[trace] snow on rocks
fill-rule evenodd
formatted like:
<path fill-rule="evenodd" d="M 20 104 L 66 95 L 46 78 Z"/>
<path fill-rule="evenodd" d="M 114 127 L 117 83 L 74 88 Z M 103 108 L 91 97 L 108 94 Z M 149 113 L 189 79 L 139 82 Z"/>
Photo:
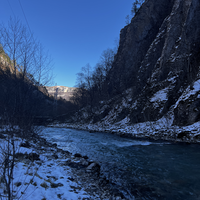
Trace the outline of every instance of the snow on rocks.
<path fill-rule="evenodd" d="M 160 102 L 165 102 L 169 99 L 167 98 L 168 88 L 165 88 L 161 90 L 160 90 L 154 94 L 152 98 L 151 97 L 150 102 L 152 102 L 155 108 L 160 106 Z"/>
<path fill-rule="evenodd" d="M 195 94 L 200 92 L 200 79 L 196 81 L 195 81 L 192 87 L 190 86 L 188 86 L 184 92 L 182 94 L 178 100 L 175 105 L 175 109 L 181 101 L 187 101 L 185 100 L 189 99 L 190 96 L 195 95 Z"/>
<path fill-rule="evenodd" d="M 95 163 L 91 163 L 86 169 L 86 172 L 97 172 L 99 175 L 100 171 L 100 165 L 99 164 L 94 162 Z"/>

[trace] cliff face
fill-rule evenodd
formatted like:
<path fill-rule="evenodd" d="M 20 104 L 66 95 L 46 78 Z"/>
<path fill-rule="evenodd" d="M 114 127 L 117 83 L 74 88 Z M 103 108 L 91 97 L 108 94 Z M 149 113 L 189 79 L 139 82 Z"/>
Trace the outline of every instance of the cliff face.
<path fill-rule="evenodd" d="M 168 1 L 164 0 L 147 0 L 142 6 L 136 15 L 128 26 L 121 30 L 120 45 L 110 75 L 113 88 L 123 89 L 130 88 L 129 92 L 131 108 L 128 113 L 128 115 L 133 123 L 149 120 L 157 120 L 167 113 L 172 106 L 174 107 L 174 123 L 178 125 L 185 125 L 193 123 L 200 119 L 200 45 L 200 4 L 199 0 L 172 0 Z"/>
<path fill-rule="evenodd" d="M 111 82 L 120 88 L 126 88 L 130 85 L 131 86 L 135 85 L 138 80 L 141 84 L 143 80 L 139 80 L 138 74 L 142 63 L 146 56 L 148 50 L 151 45 L 158 34 L 163 22 L 165 18 L 169 15 L 172 8 L 173 2 L 172 0 L 168 1 L 162 0 L 156 1 L 158 0 L 152 0 L 144 2 L 140 9 L 129 25 L 122 29 L 120 35 L 120 40 L 118 52 L 115 58 L 115 61 L 112 70 L 112 74 L 113 72 L 115 78 Z M 161 49 L 158 49 L 159 55 L 156 51 L 153 57 L 150 59 L 154 59 L 150 62 L 153 64 L 159 58 Z M 120 74 L 120 77 L 117 76 Z"/>
<path fill-rule="evenodd" d="M 109 74 L 109 78 L 110 82 L 108 90 L 112 93 L 113 98 L 99 106 L 93 113 L 91 119 L 89 113 L 82 114 L 92 121 L 90 123 L 106 123 L 115 124 L 124 120 L 130 124 L 148 121 L 155 121 L 172 112 L 173 124 L 178 125 L 186 125 L 191 124 L 200 120 L 200 22 L 200 0 L 146 0 L 130 23 L 121 30 L 119 47 L 112 67 Z"/>
<path fill-rule="evenodd" d="M 3 48 L 2 50 L 0 45 L 0 61 L 1 69 L 4 70 L 4 71 L 9 69 L 11 73 L 14 73 L 14 68 L 13 64 L 7 54 L 6 55 L 4 51 L 3 50 Z M 17 69 L 17 73 L 18 75 L 18 71 Z"/>

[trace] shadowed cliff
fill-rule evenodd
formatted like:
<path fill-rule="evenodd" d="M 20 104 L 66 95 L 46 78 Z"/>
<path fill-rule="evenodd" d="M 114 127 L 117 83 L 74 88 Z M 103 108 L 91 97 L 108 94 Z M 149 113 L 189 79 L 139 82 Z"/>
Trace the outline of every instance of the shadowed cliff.
<path fill-rule="evenodd" d="M 179 125 L 187 125 L 199 121 L 200 117 L 200 23 L 200 2 L 197 0 L 172 0 L 168 1 L 164 0 L 146 0 L 129 24 L 121 30 L 120 37 L 119 48 L 107 77 L 108 83 L 108 90 L 110 95 L 110 99 L 100 103 L 88 111 L 79 112 L 79 119 L 81 118 L 92 123 L 108 121 L 111 124 L 119 122 L 126 118 L 131 123 L 135 123 L 147 121 L 156 121 L 171 111 L 173 114 L 173 123 Z"/>

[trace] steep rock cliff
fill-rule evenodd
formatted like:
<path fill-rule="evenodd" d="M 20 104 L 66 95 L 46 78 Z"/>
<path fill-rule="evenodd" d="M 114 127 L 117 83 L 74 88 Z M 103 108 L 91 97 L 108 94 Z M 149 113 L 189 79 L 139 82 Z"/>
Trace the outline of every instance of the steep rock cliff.
<path fill-rule="evenodd" d="M 158 1 L 154 0 L 150 0 L 145 2 L 140 9 L 129 25 L 122 29 L 120 35 L 120 40 L 118 52 L 115 59 L 111 73 L 114 77 L 111 81 L 112 84 L 122 89 L 135 85 L 137 81 L 143 82 L 137 79 L 138 74 L 141 64 L 144 59 L 147 52 L 150 46 L 154 40 L 159 31 L 160 26 L 162 25 L 163 21 L 170 13 L 173 4 L 172 0 L 168 1 L 162 0 Z M 159 55 L 153 54 L 155 55 L 154 62 L 158 59 Z"/>
<path fill-rule="evenodd" d="M 108 90 L 112 97 L 110 100 L 102 101 L 98 107 L 94 108 L 88 112 L 86 108 L 81 111 L 74 119 L 86 121 L 94 124 L 97 123 L 102 125 L 107 124 L 117 124 L 122 123 L 134 124 L 139 122 L 154 121 L 161 119 L 164 116 L 170 116 L 170 124 L 183 126 L 191 124 L 200 120 L 200 22 L 200 4 L 199 0 L 146 0 L 141 7 L 129 25 L 121 29 L 119 47 L 114 62 L 107 78 L 109 79 L 109 86 Z"/>
<path fill-rule="evenodd" d="M 156 120 L 160 118 L 170 110 L 174 106 L 174 123 L 178 125 L 185 125 L 193 123 L 200 119 L 200 101 L 199 97 L 200 91 L 199 69 L 200 63 L 200 4 L 198 0 L 173 0 L 169 1 L 163 0 L 158 1 L 154 0 L 147 0 L 141 7 L 136 15 L 128 26 L 121 30 L 119 50 L 117 54 L 110 74 L 112 86 L 114 94 L 120 93 L 125 89 L 130 88 L 129 93 L 129 108 L 126 106 L 121 108 L 122 112 L 126 112 L 132 123 L 141 122 L 149 120 Z M 187 93 L 194 93 L 183 100 L 182 95 Z M 195 89 L 192 87 L 195 83 Z"/>

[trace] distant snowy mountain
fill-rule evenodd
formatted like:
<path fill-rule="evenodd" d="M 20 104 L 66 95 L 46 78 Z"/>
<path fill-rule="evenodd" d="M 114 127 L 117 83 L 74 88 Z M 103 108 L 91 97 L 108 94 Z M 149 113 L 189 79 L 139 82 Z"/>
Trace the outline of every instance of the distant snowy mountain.
<path fill-rule="evenodd" d="M 74 92 L 78 89 L 74 87 L 58 86 L 46 86 L 46 88 L 49 94 L 50 95 L 54 97 L 57 95 L 57 98 L 62 98 L 68 101 L 69 101 L 71 97 L 72 97 L 74 93 Z"/>

